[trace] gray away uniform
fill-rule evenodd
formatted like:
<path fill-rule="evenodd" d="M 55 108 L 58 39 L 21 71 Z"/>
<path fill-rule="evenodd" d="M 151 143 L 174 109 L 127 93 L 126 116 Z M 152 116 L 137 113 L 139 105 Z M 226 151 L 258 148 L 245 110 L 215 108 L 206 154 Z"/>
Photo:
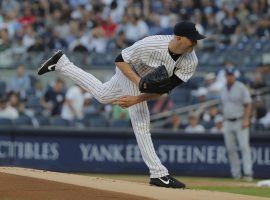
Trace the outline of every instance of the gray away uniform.
<path fill-rule="evenodd" d="M 224 139 L 228 154 L 231 170 L 232 176 L 235 178 L 242 178 L 241 169 L 241 162 L 243 166 L 243 171 L 245 176 L 252 176 L 252 163 L 250 146 L 249 141 L 249 128 L 242 128 L 242 123 L 244 111 L 244 105 L 251 103 L 251 97 L 249 92 L 245 85 L 239 81 L 235 81 L 235 82 L 229 90 L 226 85 L 221 92 L 221 98 L 223 106 L 223 112 L 225 121 L 224 124 Z M 242 163 L 238 154 L 238 144 L 242 157 Z"/>

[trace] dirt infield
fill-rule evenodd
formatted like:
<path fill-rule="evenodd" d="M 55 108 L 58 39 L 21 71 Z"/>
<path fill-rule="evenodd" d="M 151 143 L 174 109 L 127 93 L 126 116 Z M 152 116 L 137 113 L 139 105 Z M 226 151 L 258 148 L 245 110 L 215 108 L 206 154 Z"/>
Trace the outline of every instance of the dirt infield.
<path fill-rule="evenodd" d="M 127 200 L 125 199 L 134 200 L 154 199 L 175 200 L 181 199 L 190 200 L 209 200 L 213 199 L 226 200 L 230 199 L 239 200 L 254 200 L 256 199 L 261 200 L 269 198 L 250 197 L 250 196 L 217 192 L 193 190 L 185 190 L 161 188 L 150 186 L 146 183 L 140 183 L 118 180 L 99 178 L 79 175 L 51 172 L 37 170 L 17 168 L 2 167 L 0 170 L 0 199 L 7 200 L 56 200 L 62 199 L 71 200 L 77 199 L 80 200 L 88 199 L 103 200 L 112 199 Z"/>
<path fill-rule="evenodd" d="M 135 200 L 150 200 L 150 198 L 145 198 L 137 196 L 120 193 L 101 190 L 84 187 L 78 186 L 39 179 L 32 178 L 15 175 L 0 173 L 0 199 L 3 200 L 61 200 L 86 200 L 93 199 L 97 200 L 112 199 Z"/>

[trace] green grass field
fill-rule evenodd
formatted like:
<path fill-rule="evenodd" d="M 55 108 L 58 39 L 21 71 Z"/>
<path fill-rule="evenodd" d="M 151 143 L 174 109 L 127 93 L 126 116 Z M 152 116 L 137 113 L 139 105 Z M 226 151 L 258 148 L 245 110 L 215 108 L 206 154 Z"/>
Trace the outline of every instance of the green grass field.
<path fill-rule="evenodd" d="M 268 188 L 249 187 L 244 187 L 226 186 L 196 186 L 198 187 L 194 187 L 194 189 L 206 190 L 215 191 L 226 192 L 239 194 L 250 195 L 254 196 L 269 197 L 270 199 L 270 189 Z"/>
<path fill-rule="evenodd" d="M 253 182 L 237 181 L 230 178 L 212 178 L 192 177 L 175 177 L 177 178 L 185 183 L 189 189 L 198 190 L 203 190 L 216 191 L 248 195 L 266 197 L 270 198 L 270 188 L 262 187 L 257 187 L 256 184 L 258 180 L 254 180 Z M 148 176 L 138 175 L 127 175 L 107 174 L 82 174 L 85 175 L 90 176 L 107 178 L 121 180 L 125 180 L 137 182 L 143 182 L 148 183 Z"/>

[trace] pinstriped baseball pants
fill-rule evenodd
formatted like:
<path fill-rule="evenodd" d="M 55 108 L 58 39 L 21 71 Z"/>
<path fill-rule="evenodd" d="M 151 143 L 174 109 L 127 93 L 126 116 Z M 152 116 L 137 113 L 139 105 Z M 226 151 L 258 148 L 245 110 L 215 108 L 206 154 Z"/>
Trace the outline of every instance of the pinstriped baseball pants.
<path fill-rule="evenodd" d="M 103 83 L 96 78 L 92 75 L 75 66 L 64 54 L 58 62 L 56 66 L 56 71 L 63 75 L 67 76 L 94 96 L 99 102 L 104 104 L 109 103 L 119 97 L 126 95 L 130 95 L 135 96 L 140 94 L 138 87 L 131 81 L 116 67 L 116 74 L 107 82 Z M 156 154 L 152 141 L 150 131 L 150 115 L 146 101 L 138 104 L 134 105 L 129 108 L 129 112 L 133 129 L 135 134 L 138 145 L 143 159 L 150 171 L 150 178 L 156 178 L 168 175 L 168 171 L 162 163 Z"/>

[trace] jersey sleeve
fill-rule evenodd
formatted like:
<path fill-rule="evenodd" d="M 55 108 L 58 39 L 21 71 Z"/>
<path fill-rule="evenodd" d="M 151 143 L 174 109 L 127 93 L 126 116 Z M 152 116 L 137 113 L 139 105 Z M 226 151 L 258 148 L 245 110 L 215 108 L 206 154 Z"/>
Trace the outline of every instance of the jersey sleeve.
<path fill-rule="evenodd" d="M 174 74 L 183 81 L 186 82 L 192 77 L 196 69 L 198 64 L 198 60 L 194 52 L 194 55 L 187 55 L 182 61 L 175 71 Z"/>
<path fill-rule="evenodd" d="M 242 85 L 243 90 L 242 88 L 242 94 L 243 102 L 244 104 L 248 104 L 252 102 L 252 101 L 250 93 L 245 85 Z"/>
<path fill-rule="evenodd" d="M 143 47 L 145 46 L 145 42 L 144 40 L 140 40 L 136 42 L 131 46 L 127 47 L 128 48 L 123 49 L 121 53 L 124 61 L 128 63 L 135 63 L 139 61 L 141 56 L 141 54 L 144 48 Z"/>

